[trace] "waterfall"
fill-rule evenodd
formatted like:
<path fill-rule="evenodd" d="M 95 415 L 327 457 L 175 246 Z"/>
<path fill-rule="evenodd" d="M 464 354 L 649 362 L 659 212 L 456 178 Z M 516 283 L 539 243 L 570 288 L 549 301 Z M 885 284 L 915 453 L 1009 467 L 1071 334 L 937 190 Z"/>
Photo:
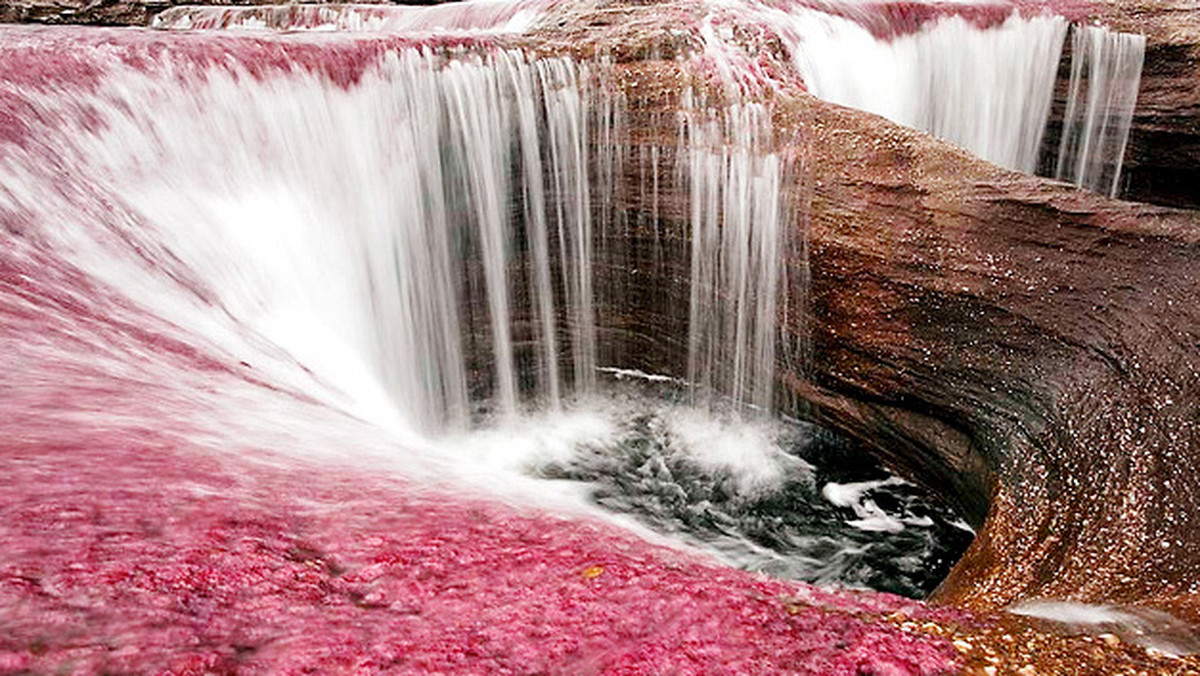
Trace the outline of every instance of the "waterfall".
<path fill-rule="evenodd" d="M 70 133 L 46 134 L 80 181 L 99 185 L 136 220 L 148 223 L 147 237 L 193 282 L 187 292 L 210 299 L 232 322 L 217 341 L 230 353 L 267 351 L 280 379 L 374 413 L 394 409 L 420 430 L 462 429 L 483 400 L 497 414 L 512 415 L 531 401 L 558 408 L 566 398 L 595 391 L 597 366 L 626 367 L 622 349 L 599 344 L 597 300 L 618 306 L 636 283 L 632 254 L 622 247 L 633 227 L 654 229 L 650 264 L 666 275 L 665 257 L 687 256 L 686 375 L 697 398 L 771 411 L 785 253 L 794 224 L 781 198 L 785 171 L 774 144 L 769 106 L 740 101 L 747 82 L 729 25 L 706 20 L 703 40 L 726 82 L 721 105 L 709 105 L 693 93 L 685 96 L 678 149 L 638 146 L 639 191 L 649 210 L 632 221 L 621 210 L 626 153 L 621 95 L 597 84 L 606 66 L 559 58 L 532 60 L 521 52 L 476 44 L 351 37 L 373 31 L 521 31 L 547 3 L 470 3 L 452 8 L 336 7 L 173 8 L 155 20 L 161 28 L 231 27 L 344 31 L 340 40 L 262 31 L 242 44 L 261 51 L 313 47 L 339 51 L 363 73 L 312 66 L 213 63 L 197 49 L 192 64 L 112 65 L 96 91 L 43 90 L 29 96 L 35 108 L 60 109 Z M 985 24 L 950 13 L 884 36 L 859 14 L 747 5 L 739 16 L 771 28 L 806 87 L 818 96 L 876 112 L 950 139 L 990 160 L 1029 172 L 1037 162 L 1067 23 L 1062 17 L 1007 15 Z M 1073 33 L 1073 69 L 1058 171 L 1062 178 L 1111 192 L 1116 186 L 1141 55 L 1139 40 L 1084 27 Z M 669 175 L 688 197 L 681 251 L 667 251 L 659 215 L 659 179 Z M 95 272 L 124 289 L 126 270 Z M 149 295 L 137 300 L 171 315 L 165 301 Z M 34 198 L 19 194 L 11 200 L 38 212 Z M 609 271 L 598 291 L 596 266 Z"/>
<path fill-rule="evenodd" d="M 714 111 L 696 104 L 690 92 L 685 97 L 681 156 L 688 160 L 691 237 L 691 255 L 688 354 L 688 380 L 703 399 L 718 395 L 769 412 L 772 404 L 777 314 L 785 235 L 787 227 L 781 205 L 782 168 L 779 157 L 771 149 L 771 121 L 767 109 L 760 104 L 741 104 Z"/>
<path fill-rule="evenodd" d="M 1051 102 L 1067 20 L 1053 16 L 1023 18 L 1015 14 L 997 26 L 981 29 L 960 16 L 951 16 L 932 23 L 917 32 L 881 40 L 854 20 L 806 10 L 789 16 L 791 32 L 790 51 L 809 91 L 822 99 L 872 112 L 955 143 L 989 161 L 1028 173 L 1034 172 Z"/>
<path fill-rule="evenodd" d="M 1072 31 L 1071 70 L 1062 134 L 1054 174 L 1056 178 L 1114 197 L 1118 194 L 1121 168 L 1139 86 L 1145 49 L 1145 37 L 1113 32 L 1094 26 L 1075 26 Z"/>
<path fill-rule="evenodd" d="M 345 7 L 173 8 L 155 21 L 173 34 L 133 29 L 0 26 L 0 422 L 6 458 L 3 603 L 18 634 L 0 645 L 0 663 L 17 672 L 344 669 L 523 672 L 841 671 L 946 673 L 976 660 L 949 643 L 961 627 L 914 636 L 880 617 L 960 626 L 958 615 L 860 593 L 852 595 L 766 579 L 765 574 L 926 595 L 974 534 L 922 499 L 922 493 L 810 424 L 777 419 L 776 363 L 806 358 L 805 349 L 776 346 L 781 334 L 801 343 L 813 307 L 822 350 L 846 328 L 871 350 L 834 363 L 816 390 L 786 372 L 791 396 L 811 398 L 860 436 L 881 429 L 884 443 L 921 435 L 922 370 L 900 374 L 883 393 L 903 406 L 889 413 L 872 393 L 872 359 L 894 347 L 927 363 L 958 335 L 932 326 L 956 304 L 990 317 L 977 292 L 937 283 L 940 266 L 866 237 L 889 218 L 860 218 L 856 210 L 879 207 L 852 167 L 826 183 L 803 175 L 805 122 L 837 120 L 799 90 L 799 70 L 812 90 L 880 109 L 1016 168 L 1036 161 L 1066 27 L 1062 19 L 1009 17 L 984 25 L 949 16 L 839 47 L 855 21 L 760 7 L 776 34 L 692 18 L 729 0 L 647 7 L 568 2 L 523 0 L 421 8 Z M 1135 85 L 1135 45 L 1079 29 L 1060 162 L 1063 177 L 1115 190 Z M 962 216 L 960 243 L 986 239 L 986 210 L 972 202 L 928 218 L 904 236 Z M 816 261 L 839 269 L 817 279 L 821 292 L 848 278 L 847 292 L 808 303 L 808 222 L 818 223 Z M 847 301 L 879 293 L 898 316 L 862 329 Z M 1023 271 L 1024 254 L 997 262 L 988 247 L 945 262 Z M 894 142 L 896 129 L 862 127 L 820 136 Z M 634 518 L 669 542 L 701 549 L 703 557 L 643 540 Z M 896 446 L 960 449 L 959 437 Z M 976 505 L 972 461 L 963 498 Z M 1002 286 L 982 295 L 1019 304 Z M 747 59 L 739 38 L 766 47 Z M 1032 69 L 1027 79 L 1006 75 L 1013 64 Z M 928 237 L 940 254 L 957 242 Z M 597 371 L 636 383 L 598 382 Z"/>
<path fill-rule="evenodd" d="M 1006 16 L 979 16 L 980 8 L 964 7 L 958 15 L 952 8 L 929 6 L 919 20 L 902 21 L 875 8 L 832 3 L 820 10 L 803 7 L 781 8 L 749 4 L 740 15 L 776 31 L 809 91 L 822 99 L 871 112 L 949 141 L 995 164 L 1028 173 L 1037 171 L 1069 21 L 1050 14 L 1026 16 L 1014 11 Z M 1114 197 L 1139 82 L 1145 38 L 1077 24 L 1072 31 L 1072 72 L 1065 126 L 1054 176 Z"/>
<path fill-rule="evenodd" d="M 1068 26 L 1066 18 L 1048 14 L 1027 16 L 1001 5 L 955 7 L 919 4 L 899 14 L 884 7 L 828 2 L 815 5 L 748 2 L 713 5 L 717 8 L 777 34 L 809 91 L 824 100 L 868 111 L 952 142 L 992 163 L 1031 174 L 1037 171 Z M 1052 176 L 1113 197 L 1118 193 L 1121 166 L 1140 79 L 1145 37 L 1108 31 L 1102 27 L 1075 25 L 1071 30 L 1071 77 L 1061 140 Z M 157 15 L 153 25 L 160 28 L 269 28 L 293 30 L 434 31 L 441 33 L 518 33 L 531 29 L 549 6 L 544 0 L 502 2 L 485 0 L 428 7 L 396 7 L 363 5 L 321 6 L 175 7 Z M 742 55 L 729 44 L 730 31 L 714 27 L 712 8 L 700 27 L 706 50 L 719 54 L 714 63 L 735 89 L 739 79 L 759 77 L 754 55 Z"/>
<path fill-rule="evenodd" d="M 219 345 L 234 363 L 241 362 L 369 418 L 394 409 L 416 428 L 434 430 L 466 426 L 474 399 L 490 398 L 497 413 L 516 412 L 522 389 L 556 406 L 567 386 L 584 393 L 595 386 L 596 342 L 592 306 L 590 156 L 587 94 L 592 78 L 588 68 L 567 59 L 529 60 L 519 52 L 502 50 L 453 58 L 408 46 L 381 53 L 352 86 L 339 87 L 326 74 L 288 67 L 250 75 L 237 66 L 167 62 L 139 68 L 110 62 L 101 88 L 57 87 L 21 93 L 46 121 L 38 146 L 7 149 L 0 162 L 6 181 L 4 211 L 35 214 L 38 226 L 63 240 L 74 264 L 130 295 L 132 300 Z M 70 194 L 75 186 L 101 186 L 137 247 L 113 251 L 103 227 L 74 204 L 58 204 L 44 195 Z M 28 174 L 61 163 L 70 175 Z M 197 297 L 218 309 L 196 312 Z M 521 315 L 527 293 L 532 323 Z"/>

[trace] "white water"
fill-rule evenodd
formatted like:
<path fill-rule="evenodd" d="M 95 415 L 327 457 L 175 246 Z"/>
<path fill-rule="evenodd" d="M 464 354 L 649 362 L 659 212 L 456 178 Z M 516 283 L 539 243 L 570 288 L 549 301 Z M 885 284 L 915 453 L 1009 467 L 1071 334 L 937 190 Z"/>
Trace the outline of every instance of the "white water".
<path fill-rule="evenodd" d="M 897 123 L 919 129 L 952 142 L 991 162 L 1033 174 L 1048 116 L 1067 23 L 1062 17 L 1042 16 L 1025 19 L 1015 14 L 1002 24 L 984 31 L 958 16 L 938 20 L 909 35 L 881 41 L 856 21 L 812 11 L 797 11 L 780 18 L 792 57 L 810 91 L 822 99 L 879 114 Z"/>
<path fill-rule="evenodd" d="M 857 518 L 847 523 L 851 526 L 866 531 L 898 533 L 902 531 L 908 526 L 926 527 L 933 524 L 928 518 L 908 518 L 898 517 L 888 513 L 877 505 L 875 501 L 867 497 L 871 491 L 883 487 L 907 484 L 901 479 L 895 477 L 887 479 L 842 484 L 831 482 L 824 485 L 821 490 L 822 496 L 833 505 L 852 509 Z"/>
<path fill-rule="evenodd" d="M 516 51 L 442 53 L 423 48 L 395 47 L 347 86 L 300 67 L 252 76 L 235 65 L 189 65 L 168 60 L 140 70 L 105 52 L 96 59 L 108 69 L 103 88 L 22 93 L 63 121 L 40 141 L 43 154 L 71 168 L 73 181 L 100 188 L 128 219 L 122 236 L 139 242 L 143 257 L 102 242 L 95 228 L 59 225 L 72 261 L 158 316 L 202 334 L 232 358 L 285 385 L 390 429 L 464 430 L 480 401 L 499 416 L 513 416 L 527 405 L 556 407 L 595 390 L 598 359 L 595 271 L 597 256 L 624 256 L 628 222 L 615 208 L 624 169 L 622 98 L 601 85 L 597 68 L 562 58 L 530 60 Z M 691 287 L 687 378 L 705 398 L 725 399 L 771 411 L 778 299 L 786 218 L 779 201 L 782 169 L 772 147 L 770 111 L 758 103 L 714 109 L 695 104 L 684 117 L 678 168 L 690 196 Z M 37 198 L 49 177 L 32 177 L 14 193 L 14 208 L 44 211 Z M 613 287 L 629 271 L 606 259 Z M 15 177 L 38 162 L 20 159 L 8 169 Z M 620 301 L 617 288 L 599 290 Z M 658 155 L 650 154 L 657 182 Z"/>
<path fill-rule="evenodd" d="M 1069 23 L 1054 15 L 1023 16 L 1015 11 L 1003 22 L 983 28 L 960 16 L 949 15 L 927 22 L 912 32 L 878 38 L 869 27 L 879 22 L 870 9 L 837 4 L 844 17 L 801 6 L 726 1 L 710 3 L 718 15 L 767 27 L 779 36 L 807 89 L 821 99 L 871 112 L 951 142 L 995 164 L 1028 173 L 1037 171 Z M 1145 40 L 1142 36 L 1114 33 L 1098 27 L 1076 26 L 1072 32 L 1072 73 L 1062 141 L 1057 151 L 1054 177 L 1115 197 L 1119 186 L 1119 175 L 1140 78 Z M 715 31 L 706 22 L 705 46 L 728 71 L 745 73 L 753 68 L 753 55 L 741 55 L 729 46 L 733 30 Z"/>
<path fill-rule="evenodd" d="M 556 400 L 565 386 L 587 393 L 594 383 L 595 331 L 590 302 L 588 158 L 585 154 L 587 69 L 564 59 L 531 63 L 514 51 L 450 61 L 412 48 L 389 54 L 348 91 L 299 70 L 261 80 L 218 67 L 174 83 L 171 67 L 152 75 L 128 69 L 111 78 L 100 93 L 38 93 L 38 106 L 66 111 L 91 106 L 106 122 L 101 132 L 67 126 L 44 143 L 80 179 L 102 187 L 145 222 L 134 235 L 156 249 L 158 260 L 97 262 L 115 254 L 87 241 L 87 229 L 67 229 L 62 235 L 75 241 L 76 264 L 135 296 L 134 300 L 182 326 L 200 326 L 246 363 L 274 362 L 277 376 L 370 420 L 434 430 L 466 426 L 473 386 L 489 391 L 497 411 L 512 414 L 518 409 L 518 378 L 512 331 L 518 245 L 534 253 L 525 264 L 537 301 L 542 339 L 536 342 L 538 396 Z M 163 261 L 171 261 L 219 311 L 197 319 L 180 288 L 161 278 Z M 516 227 L 515 204 L 538 217 L 527 230 Z M 559 360 L 570 362 L 575 377 L 567 384 L 557 370 Z M 17 197 L 35 209 L 39 185 Z M 559 269 L 550 263 L 551 247 L 568 259 Z M 223 313 L 233 321 L 218 328 L 207 326 Z M 567 289 L 562 299 L 549 292 L 551 284 Z M 247 340 L 272 359 L 247 351 Z"/>
<path fill-rule="evenodd" d="M 0 324 L 4 369 L 6 422 L 25 436 L 79 435 L 85 430 L 149 429 L 195 447 L 238 454 L 330 458 L 438 484 L 605 518 L 659 540 L 638 524 L 590 505 L 583 483 L 546 481 L 526 475 L 531 466 L 607 443 L 630 411 L 593 396 L 596 374 L 590 226 L 593 171 L 616 164 L 605 149 L 593 157 L 591 131 L 615 139 L 619 97 L 593 126 L 586 100 L 597 93 L 591 68 L 563 58 L 531 62 L 517 51 L 446 55 L 405 47 L 385 54 L 348 88 L 298 66 L 252 75 L 227 63 L 203 66 L 168 58 L 138 68 L 124 64 L 119 45 L 79 45 L 103 74 L 100 86 L 19 87 L 0 80 L 0 93 L 23 97 L 38 114 L 29 120 L 36 141 L 26 146 L 0 141 L 0 238 L 7 247 L 1 263 L 50 279 L 23 251 L 42 252 L 119 299 L 90 298 L 84 285 L 63 287 L 62 318 L 41 318 L 14 338 L 11 323 Z M 80 308 L 168 334 L 221 366 L 210 372 L 170 353 L 156 354 L 121 331 L 103 334 Z M 534 334 L 526 337 L 535 406 L 520 406 L 514 341 L 516 302 L 527 293 Z M 497 413 L 483 429 L 467 430 L 473 396 L 490 398 Z M 28 304 L 6 283 L 3 299 L 19 308 Z M 111 391 L 98 406 L 84 396 L 97 386 Z M 472 392 L 473 368 L 483 369 L 484 392 Z"/>
<path fill-rule="evenodd" d="M 1118 195 L 1121 168 L 1140 81 L 1146 41 L 1144 36 L 1116 33 L 1097 26 L 1074 26 L 1072 33 L 1071 74 L 1061 140 L 1055 170 L 1055 177 L 1110 196 Z"/>
<path fill-rule="evenodd" d="M 691 236 L 691 267 L 688 344 L 688 380 L 702 400 L 717 396 L 770 413 L 773 395 L 777 320 L 787 222 L 781 203 L 782 165 L 771 149 L 771 122 L 768 110 L 760 104 L 743 104 L 715 110 L 699 105 L 691 93 L 685 95 L 681 153 L 688 161 Z"/>

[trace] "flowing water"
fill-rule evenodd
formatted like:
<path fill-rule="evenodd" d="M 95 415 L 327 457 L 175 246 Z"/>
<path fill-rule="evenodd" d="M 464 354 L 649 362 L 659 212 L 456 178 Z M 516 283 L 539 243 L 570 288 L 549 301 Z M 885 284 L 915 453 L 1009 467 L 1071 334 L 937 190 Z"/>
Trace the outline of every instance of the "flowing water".
<path fill-rule="evenodd" d="M 845 442 L 802 422 L 777 420 L 778 319 L 803 308 L 783 259 L 804 235 L 781 190 L 798 172 L 778 151 L 769 105 L 740 99 L 735 45 L 724 51 L 729 99 L 715 105 L 693 90 L 684 95 L 675 146 L 630 146 L 625 101 L 605 59 L 537 58 L 486 38 L 531 29 L 549 4 L 472 3 L 461 8 L 176 8 L 158 17 L 159 27 L 229 29 L 179 32 L 6 28 L 0 77 L 0 156 L 6 406 L 9 434 L 31 435 L 18 421 L 42 416 L 46 437 L 121 423 L 172 429 L 219 449 L 263 448 L 388 465 L 393 471 L 554 504 L 707 551 L 727 562 L 787 577 L 892 590 L 916 596 L 928 593 L 971 537 L 970 530 L 918 489 L 854 454 Z M 983 29 L 953 17 L 886 41 L 841 16 L 755 7 L 751 15 L 777 30 L 810 91 L 928 129 L 1008 166 L 1027 169 L 1039 150 L 1066 23 L 1062 19 L 1011 17 Z M 1108 114 L 1129 107 L 1133 72 L 1106 65 L 1137 52 L 1135 41 L 1078 29 L 1060 167 L 1067 179 L 1115 187 L 1127 123 Z M 649 258 L 657 276 L 685 269 L 686 308 L 662 307 L 664 316 L 686 313 L 678 373 L 631 378 L 620 357 L 632 349 L 603 340 L 611 312 L 627 301 L 641 255 L 623 244 L 635 226 L 653 231 Z M 686 193 L 685 236 L 669 238 L 658 195 L 674 188 Z M 105 406 L 82 409 L 69 388 L 110 388 Z M 966 41 L 968 58 L 946 59 L 948 45 Z M 642 211 L 626 213 L 632 174 Z M 437 32 L 440 38 L 400 38 L 395 31 Z M 1010 81 L 1005 67 L 1029 74 Z"/>
<path fill-rule="evenodd" d="M 821 99 L 875 113 L 900 124 L 931 133 L 1001 166 L 1032 174 L 1038 169 L 1069 25 L 1068 19 L 1055 14 L 1023 12 L 1006 3 L 962 5 L 936 3 L 904 5 L 865 3 L 750 2 L 713 4 L 715 16 L 724 21 L 768 27 L 779 39 L 808 90 Z M 1058 159 L 1048 175 L 1115 197 L 1139 83 L 1145 45 L 1144 36 L 1111 32 L 1102 27 L 1077 25 L 1071 28 L 1070 79 L 1062 137 L 1051 153 Z M 730 60 L 724 40 L 713 40 L 725 60 Z M 753 60 L 741 54 L 741 69 Z"/>
<path fill-rule="evenodd" d="M 1067 21 L 1058 16 L 1039 16 L 1026 19 L 1014 14 L 1000 24 L 983 30 L 962 17 L 952 16 L 936 21 L 918 31 L 885 41 L 876 39 L 869 29 L 850 19 L 808 10 L 786 15 L 791 54 L 812 94 L 829 101 L 865 110 L 958 144 L 983 158 L 1006 167 L 1032 173 L 1036 167 L 1054 87 Z"/>
<path fill-rule="evenodd" d="M 1075 26 L 1072 31 L 1071 70 L 1063 129 L 1055 167 L 1054 177 L 1116 197 L 1119 193 L 1121 167 L 1137 96 L 1146 44 L 1144 36 L 1116 33 L 1099 26 Z"/>

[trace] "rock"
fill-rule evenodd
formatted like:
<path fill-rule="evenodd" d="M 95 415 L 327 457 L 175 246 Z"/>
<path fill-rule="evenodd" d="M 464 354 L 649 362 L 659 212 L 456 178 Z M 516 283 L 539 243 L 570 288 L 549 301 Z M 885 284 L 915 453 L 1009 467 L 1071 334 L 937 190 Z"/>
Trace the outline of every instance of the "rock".
<path fill-rule="evenodd" d="M 949 486 L 975 518 L 990 497 L 991 513 L 970 552 L 941 590 L 941 598 L 995 608 L 1023 596 L 1078 594 L 1096 598 L 1136 597 L 1168 591 L 1163 579 L 1189 584 L 1198 564 L 1194 547 L 1152 548 L 1160 540 L 1187 542 L 1198 526 L 1197 512 L 1175 501 L 1197 493 L 1197 438 L 1188 417 L 1195 398 L 1200 361 L 1193 335 L 1200 310 L 1189 300 L 1200 288 L 1200 214 L 1113 201 L 988 167 L 948 146 L 855 113 L 815 104 L 815 127 L 837 131 L 813 135 L 814 156 L 837 160 L 815 163 L 810 239 L 813 349 L 811 382 L 793 381 L 802 397 L 814 403 L 824 421 L 873 439 L 900 463 L 916 461 L 929 484 Z"/>

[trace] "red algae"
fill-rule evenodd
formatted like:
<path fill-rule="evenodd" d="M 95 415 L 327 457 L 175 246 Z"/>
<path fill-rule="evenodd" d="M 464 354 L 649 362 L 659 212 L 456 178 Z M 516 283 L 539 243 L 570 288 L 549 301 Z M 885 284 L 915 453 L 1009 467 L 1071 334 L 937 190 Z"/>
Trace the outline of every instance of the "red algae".
<path fill-rule="evenodd" d="M 348 39 L 345 33 L 331 36 L 323 33 L 234 35 L 215 33 L 166 32 L 149 30 L 12 26 L 5 28 L 4 59 L 0 59 L 0 80 L 28 90 L 69 87 L 90 91 L 101 83 L 108 68 L 118 63 L 145 72 L 166 68 L 182 71 L 192 67 L 199 73 L 216 66 L 243 72 L 260 79 L 272 74 L 301 70 L 326 78 L 343 89 L 356 85 L 364 73 L 388 53 L 407 48 L 428 49 L 436 51 L 476 48 L 485 51 L 496 47 L 498 42 L 489 36 L 441 35 L 412 36 L 367 34 Z"/>
<path fill-rule="evenodd" d="M 566 520 L 492 503 L 422 493 L 396 482 L 298 464 L 288 471 L 131 441 L 73 447 L 8 444 L 3 451 L 9 479 L 0 491 L 0 540 L 7 544 L 0 575 L 0 668 L 7 671 L 289 673 L 303 670 L 426 673 L 693 673 L 936 674 L 955 668 L 957 656 L 949 642 L 911 635 L 871 618 L 884 608 L 933 617 L 939 613 L 898 597 L 819 590 L 720 567 L 645 543 L 600 524 Z"/>

